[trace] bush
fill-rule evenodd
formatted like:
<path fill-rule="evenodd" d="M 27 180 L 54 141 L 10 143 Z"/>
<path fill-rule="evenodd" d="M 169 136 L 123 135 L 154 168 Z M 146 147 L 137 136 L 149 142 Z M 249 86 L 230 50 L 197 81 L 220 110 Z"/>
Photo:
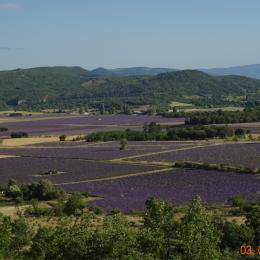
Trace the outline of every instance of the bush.
<path fill-rule="evenodd" d="M 10 112 L 9 117 L 21 117 L 24 115 L 21 113 L 11 113 Z"/>
<path fill-rule="evenodd" d="M 4 127 L 0 127 L 0 132 L 4 132 L 8 131 L 8 128 Z"/>
<path fill-rule="evenodd" d="M 236 207 L 244 207 L 247 203 L 247 201 L 239 195 L 236 195 L 232 196 L 229 200 L 229 201 L 231 204 L 231 206 Z"/>
<path fill-rule="evenodd" d="M 27 138 L 28 137 L 28 133 L 24 132 L 15 132 L 11 133 L 10 137 L 11 135 L 11 138 Z"/>
<path fill-rule="evenodd" d="M 102 215 L 104 213 L 102 209 L 98 207 L 94 206 L 89 206 L 91 207 L 87 208 L 95 214 L 98 215 Z"/>
<path fill-rule="evenodd" d="M 253 243 L 254 236 L 254 232 L 253 229 L 245 225 L 244 224 L 240 225 L 234 222 L 230 223 L 226 222 L 223 229 L 223 233 L 222 243 L 224 247 L 228 247 L 233 250 L 237 250 L 238 246 L 238 245 L 242 245 L 244 244 L 248 245 Z"/>
<path fill-rule="evenodd" d="M 85 206 L 84 196 L 79 193 L 74 193 L 68 200 L 65 204 L 64 209 L 64 213 L 67 215 L 78 215 L 82 214 L 83 210 Z"/>
<path fill-rule="evenodd" d="M 245 136 L 246 132 L 244 129 L 239 128 L 235 130 L 235 135 L 238 136 Z"/>
<path fill-rule="evenodd" d="M 125 150 L 127 146 L 127 140 L 128 139 L 124 138 L 120 141 L 120 146 L 121 144 L 120 149 L 121 150 Z"/>
<path fill-rule="evenodd" d="M 18 184 L 17 184 L 15 180 L 10 180 L 8 183 L 8 184 L 5 191 L 5 195 L 8 197 L 15 199 L 19 197 L 22 197 L 22 191 Z"/>
<path fill-rule="evenodd" d="M 64 135 L 60 135 L 59 138 L 60 141 L 65 141 L 67 137 L 67 136 L 63 134 Z"/>

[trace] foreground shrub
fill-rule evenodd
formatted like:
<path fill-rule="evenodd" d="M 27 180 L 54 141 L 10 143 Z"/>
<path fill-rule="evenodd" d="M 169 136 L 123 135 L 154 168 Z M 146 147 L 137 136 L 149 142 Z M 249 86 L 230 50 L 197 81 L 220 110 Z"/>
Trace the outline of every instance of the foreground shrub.
<path fill-rule="evenodd" d="M 83 210 L 85 206 L 85 203 L 84 196 L 79 193 L 74 193 L 68 200 L 65 204 L 64 207 L 64 213 L 68 215 L 78 215 L 82 214 Z"/>

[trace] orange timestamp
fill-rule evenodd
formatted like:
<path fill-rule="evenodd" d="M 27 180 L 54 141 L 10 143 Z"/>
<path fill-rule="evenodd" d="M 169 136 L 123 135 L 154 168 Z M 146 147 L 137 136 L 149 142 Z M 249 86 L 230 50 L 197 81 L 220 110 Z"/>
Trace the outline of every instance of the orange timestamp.
<path fill-rule="evenodd" d="M 260 255 L 260 244 L 259 246 L 247 245 L 241 245 L 239 251 L 240 255 L 247 255 L 245 256 L 254 255 Z"/>

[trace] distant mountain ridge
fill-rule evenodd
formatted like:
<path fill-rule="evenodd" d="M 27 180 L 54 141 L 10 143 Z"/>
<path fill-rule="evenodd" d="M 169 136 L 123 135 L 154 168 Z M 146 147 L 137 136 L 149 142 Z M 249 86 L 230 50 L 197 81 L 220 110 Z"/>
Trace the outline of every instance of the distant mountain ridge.
<path fill-rule="evenodd" d="M 127 68 L 110 69 L 102 68 L 98 68 L 91 71 L 91 73 L 100 76 L 122 77 L 129 76 L 143 76 L 147 75 L 151 76 L 155 76 L 162 73 L 165 73 L 178 71 L 178 69 L 172 68 L 159 68 L 139 67 L 131 67 Z M 199 70 L 206 73 L 213 75 L 217 75 L 221 76 L 228 75 L 233 75 L 244 76 L 257 79 L 260 79 L 260 64 L 251 64 L 253 65 L 238 66 L 223 68 L 197 69 Z"/>
<path fill-rule="evenodd" d="M 98 76 L 80 67 L 39 67 L 41 68 L 21 69 L 9 71 L 0 71 L 0 109 L 6 109 L 9 107 L 17 107 L 21 109 L 40 109 L 45 108 L 49 109 L 54 107 L 65 108 L 69 108 L 78 107 L 83 104 L 87 104 L 93 107 L 99 107 L 103 102 L 108 107 L 114 107 L 121 108 L 123 104 L 128 104 L 132 106 L 149 105 L 153 104 L 160 105 L 165 105 L 174 100 L 199 105 L 205 105 L 234 104 L 226 98 L 254 96 L 260 92 L 260 80 L 250 78 L 241 76 L 213 76 L 207 73 L 196 70 L 184 70 L 162 73 L 154 76 L 146 75 L 138 76 L 135 68 L 132 72 L 131 77 L 119 76 Z"/>
<path fill-rule="evenodd" d="M 204 69 L 200 69 L 201 71 L 214 75 L 235 75 L 244 76 L 252 78 L 260 79 L 260 64 L 253 64 L 251 65 L 239 66 L 224 68 L 220 68 Z"/>
<path fill-rule="evenodd" d="M 144 75 L 154 76 L 163 73 L 165 73 L 177 71 L 177 69 L 165 68 L 159 68 L 139 67 L 131 67 L 129 68 L 122 68 L 112 69 L 98 68 L 91 71 L 91 73 L 96 75 L 103 76 L 113 76 L 117 77 L 134 76 L 146 76 Z"/>

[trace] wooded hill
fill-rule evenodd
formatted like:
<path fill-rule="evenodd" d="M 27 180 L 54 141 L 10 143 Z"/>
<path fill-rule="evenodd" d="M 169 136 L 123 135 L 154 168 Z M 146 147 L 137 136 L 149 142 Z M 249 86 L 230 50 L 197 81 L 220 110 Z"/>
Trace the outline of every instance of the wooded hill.
<path fill-rule="evenodd" d="M 67 108 L 84 104 L 92 106 L 103 103 L 107 106 L 118 106 L 123 104 L 136 105 L 167 104 L 174 100 L 185 102 L 188 101 L 197 104 L 228 104 L 227 97 L 245 96 L 248 94 L 260 93 L 260 80 L 253 79 L 239 76 L 211 76 L 203 72 L 192 70 L 185 70 L 160 74 L 156 76 L 102 77 L 94 74 L 80 67 L 41 67 L 43 68 L 21 69 L 0 72 L 0 106 L 3 110 L 9 106 L 26 109 L 52 108 L 56 107 Z"/>

